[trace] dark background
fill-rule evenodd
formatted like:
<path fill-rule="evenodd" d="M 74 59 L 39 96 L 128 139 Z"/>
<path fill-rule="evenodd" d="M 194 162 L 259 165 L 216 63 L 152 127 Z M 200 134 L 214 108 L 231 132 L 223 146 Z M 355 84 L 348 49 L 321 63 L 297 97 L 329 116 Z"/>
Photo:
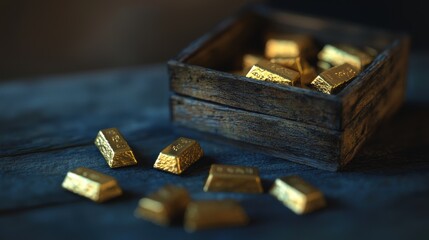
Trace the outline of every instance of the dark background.
<path fill-rule="evenodd" d="M 427 5 L 424 0 L 394 1 L 374 1 L 368 0 L 352 1 L 320 1 L 296 0 L 292 1 L 208 0 L 203 1 L 195 0 L 168 1 L 128 0 L 119 1 L 107 0 L 61 0 L 2 0 L 0 4 L 0 29 L 1 33 L 0 44 L 0 79 L 11 79 L 42 75 L 139 65 L 163 62 L 173 56 L 191 41 L 210 29 L 214 25 L 246 4 L 263 2 L 283 9 L 325 17 L 339 19 L 395 30 L 409 32 L 413 39 L 413 48 L 415 52 L 427 51 L 429 39 L 427 28 L 429 24 Z"/>

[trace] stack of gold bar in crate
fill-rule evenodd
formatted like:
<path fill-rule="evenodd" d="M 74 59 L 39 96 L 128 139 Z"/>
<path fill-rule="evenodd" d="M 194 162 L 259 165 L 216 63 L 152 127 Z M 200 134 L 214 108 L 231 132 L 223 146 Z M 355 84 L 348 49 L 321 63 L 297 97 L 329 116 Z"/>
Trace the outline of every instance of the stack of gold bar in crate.
<path fill-rule="evenodd" d="M 310 36 L 293 34 L 271 34 L 265 44 L 265 50 L 264 54 L 247 53 L 243 57 L 243 66 L 242 70 L 236 72 L 249 78 L 286 85 L 300 87 L 310 89 L 314 89 L 327 94 L 335 94 L 351 81 L 365 66 L 369 64 L 377 53 L 375 49 L 368 47 L 361 49 L 357 47 L 346 44 L 327 44 L 317 53 L 317 48 L 315 42 Z"/>

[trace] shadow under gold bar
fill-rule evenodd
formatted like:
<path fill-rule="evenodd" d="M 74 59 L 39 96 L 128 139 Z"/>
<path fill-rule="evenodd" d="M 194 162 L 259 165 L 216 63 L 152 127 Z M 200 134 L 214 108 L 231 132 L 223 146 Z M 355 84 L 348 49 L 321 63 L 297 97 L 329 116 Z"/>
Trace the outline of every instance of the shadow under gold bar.
<path fill-rule="evenodd" d="M 239 166 L 212 164 L 210 170 L 209 175 L 207 179 L 204 187 L 204 191 L 227 192 L 257 193 L 262 193 L 263 189 L 261 183 L 258 170 L 258 168 Z"/>
<path fill-rule="evenodd" d="M 116 180 L 112 177 L 84 167 L 80 167 L 76 169 L 68 172 L 62 184 L 63 188 L 82 196 L 90 199 L 96 202 L 103 202 L 116 197 L 122 195 L 122 191 L 118 184 Z"/>

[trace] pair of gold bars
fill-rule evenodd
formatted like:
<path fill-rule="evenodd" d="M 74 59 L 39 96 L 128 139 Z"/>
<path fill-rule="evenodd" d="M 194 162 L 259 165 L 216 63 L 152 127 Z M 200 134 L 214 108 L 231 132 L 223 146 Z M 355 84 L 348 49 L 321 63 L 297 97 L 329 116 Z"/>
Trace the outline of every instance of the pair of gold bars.
<path fill-rule="evenodd" d="M 135 211 L 135 216 L 141 218 L 145 219 L 159 225 L 167 226 L 184 219 L 184 226 L 187 231 L 192 232 L 198 230 L 217 227 L 238 226 L 242 226 L 247 224 L 249 220 L 244 210 L 236 200 L 204 200 L 196 201 L 192 200 L 187 190 L 181 187 L 168 185 L 161 188 L 157 191 L 143 198 L 139 201 L 138 206 Z"/>
<path fill-rule="evenodd" d="M 363 50 L 349 45 L 343 44 L 331 45 L 327 43 L 317 55 L 317 70 L 308 61 L 314 58 L 316 48 L 313 39 L 306 35 L 277 35 L 270 36 L 265 45 L 265 56 L 258 54 L 245 54 L 243 57 L 243 72 L 245 76 L 254 79 L 310 89 L 314 89 L 327 94 L 333 94 L 337 92 L 353 79 L 363 68 L 369 64 L 377 53 L 375 49 L 367 47 Z"/>
<path fill-rule="evenodd" d="M 181 137 L 165 148 L 160 153 L 154 165 L 154 168 L 176 174 L 180 174 L 195 162 L 199 160 L 203 155 L 202 149 L 196 141 L 191 139 Z M 100 130 L 95 140 L 95 144 L 107 162 L 110 168 L 115 168 L 133 165 L 137 165 L 137 161 L 133 152 L 128 144 L 118 129 L 114 128 Z"/>

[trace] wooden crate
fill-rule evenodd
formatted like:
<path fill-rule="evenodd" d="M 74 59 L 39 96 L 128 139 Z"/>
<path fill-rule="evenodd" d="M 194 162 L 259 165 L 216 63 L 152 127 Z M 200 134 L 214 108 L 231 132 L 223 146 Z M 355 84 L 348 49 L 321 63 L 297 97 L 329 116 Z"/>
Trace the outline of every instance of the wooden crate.
<path fill-rule="evenodd" d="M 198 39 L 168 63 L 171 92 L 171 119 L 176 125 L 189 128 L 239 141 L 271 155 L 315 167 L 334 171 L 340 169 L 348 163 L 381 122 L 394 113 L 402 104 L 405 92 L 409 46 L 408 36 L 330 20 L 326 20 L 260 7 L 249 9 L 232 18 L 225 21 L 212 31 Z M 264 32 L 268 29 L 284 32 L 309 34 L 322 43 L 346 43 L 371 46 L 382 50 L 374 59 L 354 80 L 338 93 L 334 95 L 324 94 L 313 90 L 255 80 L 227 72 L 239 67 L 243 53 L 263 48 L 264 42 Z"/>

